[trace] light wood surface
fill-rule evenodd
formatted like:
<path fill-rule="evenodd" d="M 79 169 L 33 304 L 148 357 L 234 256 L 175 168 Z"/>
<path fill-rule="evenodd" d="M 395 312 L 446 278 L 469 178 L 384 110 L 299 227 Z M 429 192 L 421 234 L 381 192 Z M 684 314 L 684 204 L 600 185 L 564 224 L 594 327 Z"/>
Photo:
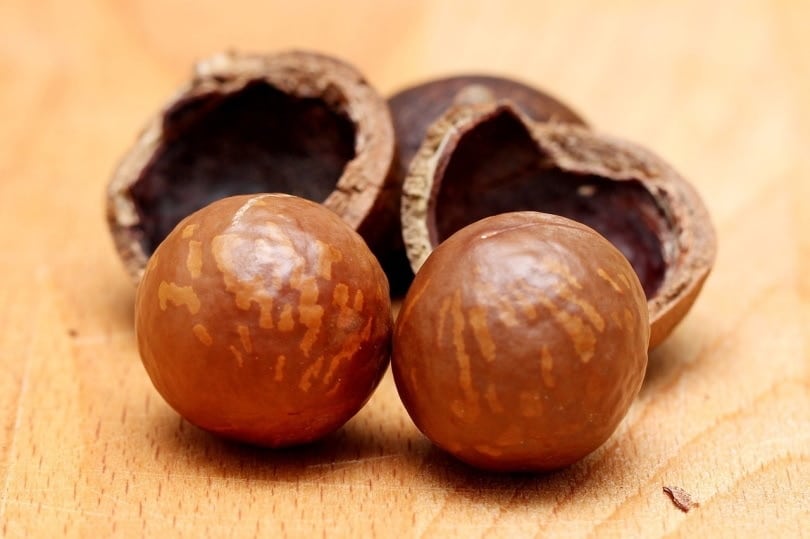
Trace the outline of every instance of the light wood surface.
<path fill-rule="evenodd" d="M 267 537 L 505 537 L 810 536 L 810 18 L 808 2 L 619 1 L 614 2 L 254 1 L 2 0 L 0 6 L 0 535 L 7 537 L 106 536 Z M 599 128 L 646 144 L 676 165 L 701 191 L 718 227 L 720 258 L 695 308 L 669 341 L 653 354 L 641 395 L 615 436 L 595 454 L 567 470 L 545 476 L 484 474 L 462 466 L 431 447 L 407 418 L 388 375 L 368 406 L 342 430 L 320 444 L 296 450 L 269 451 L 226 444 L 181 421 L 155 393 L 138 359 L 132 331 L 133 289 L 115 255 L 103 221 L 103 189 L 113 167 L 144 122 L 187 76 L 192 60 L 227 47 L 257 51 L 304 47 L 330 52 L 356 64 L 383 93 L 427 77 L 473 70 L 518 76 L 567 99 Z M 686 515 L 661 490 L 671 485 L 685 489 L 701 504 Z"/>

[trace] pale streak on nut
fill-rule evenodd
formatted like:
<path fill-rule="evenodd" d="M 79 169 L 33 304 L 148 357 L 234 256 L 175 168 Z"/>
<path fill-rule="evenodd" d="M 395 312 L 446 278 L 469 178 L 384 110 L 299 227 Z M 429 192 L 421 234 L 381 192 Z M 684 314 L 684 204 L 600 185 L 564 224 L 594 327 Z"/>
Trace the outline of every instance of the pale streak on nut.
<path fill-rule="evenodd" d="M 247 353 L 252 353 L 253 348 L 252 343 L 249 327 L 243 324 L 238 324 L 237 329 L 242 345 L 244 349 Z"/>
<path fill-rule="evenodd" d="M 490 409 L 495 413 L 502 413 L 504 409 L 502 404 L 498 398 L 497 391 L 493 383 L 489 383 L 485 392 L 484 397 Z"/>
<path fill-rule="evenodd" d="M 358 309 L 353 306 L 348 305 L 350 293 L 347 285 L 343 283 L 338 283 L 333 291 L 333 304 L 339 307 L 339 311 L 337 317 L 336 326 L 340 329 L 348 332 L 355 331 L 362 322 L 362 316 Z"/>
<path fill-rule="evenodd" d="M 324 393 L 329 397 L 332 397 L 337 394 L 337 393 L 343 385 L 345 380 L 341 379 L 337 379 L 339 380 L 329 389 Z"/>
<path fill-rule="evenodd" d="M 446 321 L 448 318 L 450 306 L 452 299 L 449 295 L 443 298 L 438 311 L 438 322 L 436 326 L 436 342 L 442 342 L 442 338 L 444 334 Z"/>
<path fill-rule="evenodd" d="M 538 315 L 532 300 L 536 292 L 525 280 L 515 281 L 515 284 L 507 290 L 512 294 L 512 298 L 519 306 L 527 320 L 531 321 L 536 319 Z"/>
<path fill-rule="evenodd" d="M 328 281 L 332 279 L 332 264 L 341 261 L 343 257 L 341 252 L 332 246 L 328 245 L 316 239 L 316 244 L 320 254 L 318 258 L 318 273 L 320 277 Z"/>
<path fill-rule="evenodd" d="M 273 378 L 275 382 L 279 382 L 283 381 L 284 377 L 284 369 L 286 358 L 284 355 L 280 355 L 276 358 L 276 362 L 274 368 L 274 376 Z"/>
<path fill-rule="evenodd" d="M 239 367 L 243 367 L 244 361 L 243 357 L 241 353 L 235 346 L 231 345 L 230 344 L 229 349 L 229 350 L 232 354 L 236 360 Z"/>
<path fill-rule="evenodd" d="M 637 315 L 633 313 L 630 309 L 625 308 L 623 312 L 624 312 L 624 314 L 625 324 L 629 327 L 632 325 L 637 317 Z"/>
<path fill-rule="evenodd" d="M 487 314 L 486 309 L 482 306 L 477 306 L 469 309 L 469 321 L 473 334 L 481 352 L 485 359 L 490 362 L 494 361 L 496 357 L 496 347 L 489 331 L 487 320 Z"/>
<path fill-rule="evenodd" d="M 260 195 L 249 198 L 234 214 L 231 220 L 231 227 L 237 229 L 244 228 L 242 221 L 243 217 L 249 210 L 255 206 L 262 206 L 265 204 L 262 200 L 266 195 Z"/>
<path fill-rule="evenodd" d="M 581 290 L 582 288 L 581 284 L 571 271 L 570 267 L 566 264 L 558 260 L 549 257 L 543 260 L 543 269 L 547 272 L 556 275 L 561 278 L 567 283 L 574 288 Z"/>
<path fill-rule="evenodd" d="M 191 275 L 192 279 L 196 279 L 201 275 L 202 267 L 202 245 L 200 241 L 190 240 L 188 245 L 189 249 L 186 264 L 188 270 Z"/>
<path fill-rule="evenodd" d="M 159 284 L 158 295 L 161 310 L 166 311 L 169 302 L 178 307 L 185 306 L 191 314 L 198 314 L 201 305 L 199 298 L 191 286 L 180 286 L 175 283 L 171 283 L 163 281 Z"/>
<path fill-rule="evenodd" d="M 333 290 L 333 304 L 343 308 L 347 305 L 349 296 L 349 291 L 348 286 L 344 283 L 338 283 Z"/>
<path fill-rule="evenodd" d="M 293 318 L 292 309 L 291 305 L 287 304 L 282 308 L 282 311 L 279 317 L 278 325 L 278 329 L 283 332 L 289 332 L 293 330 L 295 326 L 295 323 Z"/>
<path fill-rule="evenodd" d="M 619 286 L 614 279 L 612 279 L 608 273 L 602 268 L 598 268 L 596 272 L 598 276 L 604 280 L 618 293 L 623 293 L 622 289 Z"/>
<path fill-rule="evenodd" d="M 359 332 L 354 333 L 350 335 L 345 339 L 341 348 L 337 354 L 331 359 L 330 364 L 323 378 L 323 383 L 328 386 L 337 369 L 342 362 L 350 359 L 354 355 L 354 351 L 370 338 L 372 329 L 372 319 L 368 319 L 363 329 Z"/>
<path fill-rule="evenodd" d="M 596 344 L 596 337 L 590 327 L 579 317 L 571 314 L 566 310 L 559 307 L 546 296 L 542 294 L 538 294 L 537 301 L 547 309 L 555 320 L 559 323 L 572 342 L 580 360 L 584 363 L 588 363 L 594 356 Z"/>
<path fill-rule="evenodd" d="M 466 350 L 464 337 L 465 323 L 465 317 L 461 307 L 461 293 L 459 289 L 453 294 L 450 312 L 453 323 L 453 343 L 455 350 L 455 356 L 459 366 L 459 382 L 466 401 L 465 416 L 475 417 L 477 414 L 478 401 L 478 396 L 473 386 L 470 358 Z"/>
<path fill-rule="evenodd" d="M 304 372 L 299 383 L 299 388 L 304 392 L 308 392 L 312 385 L 312 379 L 317 377 L 323 367 L 324 361 L 324 356 L 319 356 Z"/>
<path fill-rule="evenodd" d="M 430 283 L 430 278 L 423 283 L 421 288 L 412 292 L 414 294 L 414 298 L 418 300 L 424 293 L 428 288 Z M 399 314 L 403 317 L 403 321 L 410 317 L 413 307 L 417 302 L 413 302 Z"/>
<path fill-rule="evenodd" d="M 562 286 L 558 291 L 559 297 L 571 304 L 576 305 L 583 312 L 585 316 L 598 332 L 603 332 L 605 327 L 605 322 L 603 317 L 598 312 L 591 303 L 587 301 L 579 295 L 572 291 L 568 287 Z"/>
<path fill-rule="evenodd" d="M 184 227 L 181 236 L 184 239 L 188 239 L 192 237 L 199 226 L 198 224 L 189 224 Z"/>
<path fill-rule="evenodd" d="M 322 306 L 318 305 L 319 289 L 315 278 L 310 276 L 302 277 L 297 275 L 291 278 L 290 286 L 294 289 L 300 291 L 300 296 L 298 310 L 299 322 L 307 328 L 299 346 L 308 358 L 312 347 L 316 340 L 321 327 L 324 310 Z"/>
<path fill-rule="evenodd" d="M 364 302 L 364 296 L 362 290 L 358 289 L 355 294 L 354 300 L 353 304 L 354 310 L 358 311 L 358 312 L 362 310 Z"/>
<path fill-rule="evenodd" d="M 474 292 L 477 300 L 480 304 L 491 305 L 499 320 L 508 327 L 515 327 L 518 323 L 517 314 L 510 301 L 498 293 L 488 281 L 481 279 L 478 284 Z M 477 276 L 481 274 L 479 268 L 475 268 Z"/>
<path fill-rule="evenodd" d="M 213 339 L 204 325 L 200 324 L 195 324 L 192 329 L 194 333 L 198 340 L 206 346 L 210 347 L 213 343 Z"/>
<path fill-rule="evenodd" d="M 503 453 L 503 451 L 486 444 L 480 444 L 475 446 L 476 451 L 485 455 L 492 457 L 496 457 L 500 456 Z"/>

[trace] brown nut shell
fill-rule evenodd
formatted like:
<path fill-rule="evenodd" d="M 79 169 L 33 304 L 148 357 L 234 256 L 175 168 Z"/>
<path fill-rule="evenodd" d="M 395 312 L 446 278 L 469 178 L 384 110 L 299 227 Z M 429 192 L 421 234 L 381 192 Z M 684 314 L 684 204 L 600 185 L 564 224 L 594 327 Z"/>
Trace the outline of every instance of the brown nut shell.
<path fill-rule="evenodd" d="M 143 364 L 158 391 L 174 409 L 195 425 L 228 438 L 274 447 L 310 442 L 333 431 L 354 415 L 369 398 L 388 364 L 392 323 L 387 281 L 379 265 L 360 236 L 332 212 L 315 203 L 291 195 L 243 195 L 219 200 L 183 219 L 151 256 L 136 294 L 136 333 Z"/>
<path fill-rule="evenodd" d="M 649 151 L 634 144 L 570 124 L 535 123 L 512 104 L 503 102 L 458 106 L 447 113 L 430 128 L 410 168 L 403 187 L 402 210 L 403 237 L 412 267 L 417 271 L 434 247 L 461 227 L 489 215 L 513 211 L 532 210 L 561 215 L 590 226 L 603 235 L 629 259 L 640 279 L 648 299 L 651 327 L 651 349 L 664 340 L 691 307 L 717 256 L 715 233 L 705 207 L 695 190 L 671 166 Z"/>
<path fill-rule="evenodd" d="M 427 81 L 401 90 L 388 99 L 395 130 L 397 151 L 399 158 L 399 178 L 404 178 L 411 161 L 418 151 L 430 126 L 449 109 L 456 105 L 509 100 L 534 121 L 569 123 L 585 126 L 585 120 L 569 106 L 546 92 L 515 80 L 491 75 L 467 74 Z"/>
<path fill-rule="evenodd" d="M 449 109 L 456 105 L 508 99 L 535 121 L 561 122 L 585 125 L 585 121 L 571 107 L 545 92 L 516 80 L 497 76 L 477 74 L 465 74 L 426 81 L 400 90 L 388 99 L 394 126 L 397 158 L 383 198 L 387 204 L 385 213 L 396 215 L 395 225 L 387 234 L 392 247 L 384 265 L 392 281 L 392 290 L 405 292 L 413 276 L 402 242 L 400 222 L 400 211 L 401 189 L 411 161 L 416 154 L 430 125 Z"/>
<path fill-rule="evenodd" d="M 639 280 L 625 257 L 598 233 L 579 223 L 557 216 L 532 212 L 515 212 L 485 218 L 458 231 L 436 248 L 421 267 L 404 301 L 395 327 L 392 369 L 402 401 L 418 428 L 438 446 L 475 467 L 496 470 L 551 470 L 574 463 L 601 445 L 617 427 L 639 390 L 646 370 L 649 329 L 646 300 Z"/>
<path fill-rule="evenodd" d="M 136 283 L 150 254 L 183 217 L 213 201 L 230 195 L 267 192 L 285 192 L 322 203 L 363 235 L 374 251 L 385 246 L 381 222 L 395 220 L 395 215 L 382 215 L 380 195 L 394 160 L 394 132 L 386 103 L 356 69 L 339 60 L 318 53 L 297 51 L 267 55 L 222 53 L 197 63 L 192 78 L 151 121 L 113 174 L 107 190 L 107 218 L 118 252 Z"/>

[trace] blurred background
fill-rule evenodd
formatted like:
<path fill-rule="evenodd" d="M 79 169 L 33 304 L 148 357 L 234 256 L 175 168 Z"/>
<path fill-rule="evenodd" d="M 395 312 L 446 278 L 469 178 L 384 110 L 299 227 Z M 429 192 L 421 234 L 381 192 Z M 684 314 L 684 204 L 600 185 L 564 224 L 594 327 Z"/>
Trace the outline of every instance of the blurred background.
<path fill-rule="evenodd" d="M 354 536 L 400 529 L 428 535 L 661 535 L 721 536 L 729 530 L 748 536 L 766 522 L 769 536 L 794 536 L 807 532 L 810 430 L 810 210 L 810 4 L 805 0 L 537 1 L 315 0 L 1 0 L 0 9 L 0 463 L 0 536 L 31 536 L 34 530 L 104 535 L 179 532 L 246 536 L 260 531 L 306 535 L 327 530 Z M 104 189 L 114 167 L 142 127 L 188 77 L 193 62 L 220 50 L 275 51 L 292 48 L 315 49 L 354 63 L 383 95 L 428 78 L 467 72 L 500 74 L 535 84 L 575 107 L 595 128 L 645 144 L 674 165 L 700 191 L 718 229 L 719 259 L 694 309 L 669 341 L 653 354 L 641 397 L 609 447 L 569 470 L 542 479 L 478 476 L 435 453 L 407 420 L 388 376 L 371 402 L 348 427 L 340 447 L 272 457 L 224 445 L 181 422 L 155 395 L 138 360 L 131 328 L 133 288 L 113 250 L 104 221 Z M 684 486 L 701 502 L 701 508 L 684 516 L 660 494 L 664 481 Z"/>

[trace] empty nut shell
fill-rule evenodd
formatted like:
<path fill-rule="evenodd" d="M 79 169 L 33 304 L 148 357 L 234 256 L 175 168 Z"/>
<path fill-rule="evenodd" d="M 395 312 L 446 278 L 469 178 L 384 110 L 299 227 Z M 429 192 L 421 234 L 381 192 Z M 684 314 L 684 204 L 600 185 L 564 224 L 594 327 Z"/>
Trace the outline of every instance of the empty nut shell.
<path fill-rule="evenodd" d="M 394 125 L 399 166 L 397 177 L 404 179 L 411 161 L 418 151 L 428 129 L 437 119 L 455 105 L 485 103 L 501 100 L 509 100 L 532 120 L 586 125 L 581 116 L 565 103 L 545 92 L 518 81 L 497 76 L 468 74 L 432 80 L 403 89 L 388 99 Z"/>
<path fill-rule="evenodd" d="M 394 160 L 394 133 L 386 103 L 357 70 L 339 60 L 316 53 L 296 51 L 269 55 L 219 54 L 197 64 L 192 78 L 148 125 L 116 170 L 107 189 L 107 216 L 115 244 L 135 282 L 140 277 L 149 255 L 183 217 L 215 200 L 233 195 L 266 192 L 285 192 L 322 203 L 358 231 L 375 251 L 388 248 L 384 231 L 397 228 L 398 214 L 385 211 L 380 196 Z"/>
<path fill-rule="evenodd" d="M 601 445 L 617 427 L 638 392 L 645 373 L 649 332 L 646 300 L 638 278 L 624 256 L 598 233 L 579 223 L 561 217 L 533 212 L 517 212 L 488 217 L 456 232 L 435 249 L 418 272 L 402 306 L 395 328 L 392 367 L 399 394 L 417 427 L 436 444 L 461 460 L 478 467 L 496 470 L 551 470 L 574 463 Z"/>
<path fill-rule="evenodd" d="M 433 248 L 463 226 L 489 215 L 512 211 L 533 210 L 561 215 L 586 224 L 601 233 L 627 257 L 640 278 L 648 300 L 651 325 L 651 348 L 660 343 L 689 310 L 709 273 L 716 254 L 715 233 L 705 207 L 695 190 L 669 165 L 643 147 L 571 124 L 533 122 L 517 106 L 503 102 L 459 106 L 449 111 L 431 126 L 411 166 L 403 187 L 402 212 L 403 237 L 412 267 L 416 272 Z"/>
<path fill-rule="evenodd" d="M 450 109 L 458 105 L 479 103 L 507 99 L 535 121 L 571 123 L 585 126 L 584 120 L 565 103 L 543 91 L 513 79 L 488 75 L 466 74 L 422 82 L 399 91 L 388 99 L 394 126 L 397 152 L 397 158 L 383 198 L 388 205 L 387 213 L 397 214 L 397 221 L 390 244 L 393 248 L 386 267 L 392 282 L 393 289 L 405 291 L 413 275 L 408 263 L 399 222 L 401 191 L 410 164 L 422 143 L 429 126 Z"/>
<path fill-rule="evenodd" d="M 387 366 L 390 350 L 391 317 L 388 284 L 381 268 L 361 237 L 334 213 L 313 202 L 286 195 L 248 195 L 221 199 L 183 219 L 151 256 L 136 294 L 136 334 L 143 364 L 158 391 L 174 409 L 195 425 L 228 438 L 274 447 L 310 442 L 335 430 L 356 413 L 369 398 Z"/>

